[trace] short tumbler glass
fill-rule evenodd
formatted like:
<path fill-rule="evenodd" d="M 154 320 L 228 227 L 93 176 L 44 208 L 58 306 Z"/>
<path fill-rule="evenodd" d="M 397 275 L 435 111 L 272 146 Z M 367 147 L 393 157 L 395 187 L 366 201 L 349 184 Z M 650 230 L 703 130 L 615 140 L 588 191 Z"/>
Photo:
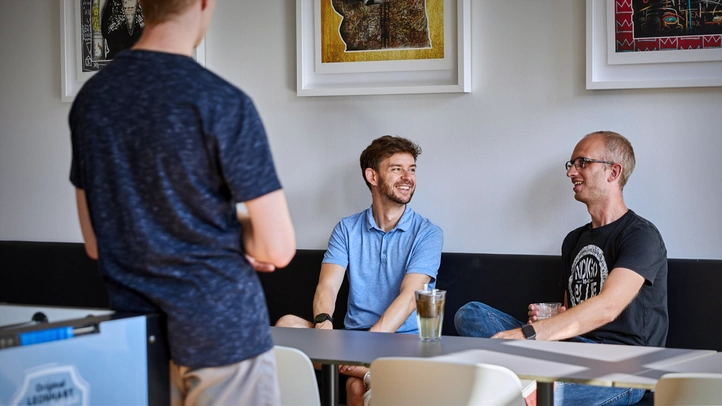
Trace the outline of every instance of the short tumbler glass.
<path fill-rule="evenodd" d="M 546 302 L 544 303 L 534 303 L 535 308 L 538 312 L 537 319 L 540 320 L 548 318 L 558 314 L 560 308 L 562 304 L 558 302 Z"/>

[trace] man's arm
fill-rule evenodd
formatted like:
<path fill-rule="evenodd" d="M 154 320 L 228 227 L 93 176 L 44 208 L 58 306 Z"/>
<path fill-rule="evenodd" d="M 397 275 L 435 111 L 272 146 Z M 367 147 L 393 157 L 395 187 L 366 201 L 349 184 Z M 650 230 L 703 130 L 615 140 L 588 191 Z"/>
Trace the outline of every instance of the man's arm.
<path fill-rule="evenodd" d="M 537 335 L 536 340 L 562 340 L 582 334 L 600 327 L 614 320 L 632 301 L 643 285 L 645 278 L 628 268 L 615 268 L 610 273 L 599 295 L 589 298 L 582 303 L 556 316 L 533 323 Z M 503 338 L 524 339 L 521 329 L 514 329 L 497 333 L 493 338 Z"/>
<path fill-rule="evenodd" d="M 313 316 L 317 315 L 321 313 L 333 314 L 335 310 L 335 304 L 339 290 L 342 284 L 345 272 L 344 268 L 338 265 L 329 263 L 324 263 L 321 267 L 320 275 L 313 302 Z M 315 327 L 325 329 L 333 329 L 333 325 L 331 321 L 327 320 L 322 323 L 316 324 Z"/>
<path fill-rule="evenodd" d="M 443 232 L 438 226 L 430 226 L 421 231 L 417 238 L 419 242 L 414 251 L 411 259 L 406 269 L 406 273 L 400 285 L 399 294 L 384 312 L 378 321 L 371 327 L 369 331 L 390 332 L 395 332 L 416 308 L 415 296 L 414 292 L 423 288 L 424 284 L 429 283 L 432 277 L 426 274 L 431 272 L 435 277 L 440 265 L 441 255 L 443 244 Z"/>
<path fill-rule="evenodd" d="M 422 289 L 424 284 L 429 283 L 431 277 L 424 274 L 414 273 L 410 273 L 405 275 L 402 281 L 400 289 L 400 293 L 382 315 L 380 319 L 370 328 L 370 331 L 383 332 L 395 332 L 406 320 L 409 316 L 416 308 L 415 295 L 414 291 Z"/>
<path fill-rule="evenodd" d="M 248 212 L 247 214 L 237 210 L 237 216 L 243 227 L 243 245 L 245 252 L 257 261 L 271 264 L 277 267 L 284 267 L 289 263 L 295 254 L 296 247 L 294 231 L 284 192 L 280 189 L 273 192 L 245 202 Z"/>
<path fill-rule="evenodd" d="M 81 231 L 84 241 L 85 249 L 88 256 L 94 260 L 98 259 L 97 241 L 90 217 L 85 193 L 83 189 L 76 188 L 76 201 L 79 220 Z"/>
<path fill-rule="evenodd" d="M 430 276 L 424 274 L 414 273 L 409 273 L 403 278 L 400 289 L 400 293 L 382 315 L 380 319 L 371 327 L 369 331 L 378 332 L 386 332 L 395 333 L 399 328 L 416 308 L 415 295 L 415 290 L 423 289 L 423 285 L 431 280 Z M 362 380 L 365 374 L 369 369 L 365 367 L 342 365 L 339 368 L 339 372 Z"/>

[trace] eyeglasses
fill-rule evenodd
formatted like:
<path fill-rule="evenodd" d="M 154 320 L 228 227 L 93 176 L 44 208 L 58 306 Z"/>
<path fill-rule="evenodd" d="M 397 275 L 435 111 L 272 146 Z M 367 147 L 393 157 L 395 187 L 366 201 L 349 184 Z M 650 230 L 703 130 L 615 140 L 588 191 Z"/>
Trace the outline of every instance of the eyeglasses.
<path fill-rule="evenodd" d="M 583 157 L 578 157 L 572 161 L 568 161 L 564 164 L 567 171 L 574 165 L 577 170 L 585 168 L 587 163 L 592 163 L 615 164 L 611 161 L 606 161 L 594 159 Z"/>

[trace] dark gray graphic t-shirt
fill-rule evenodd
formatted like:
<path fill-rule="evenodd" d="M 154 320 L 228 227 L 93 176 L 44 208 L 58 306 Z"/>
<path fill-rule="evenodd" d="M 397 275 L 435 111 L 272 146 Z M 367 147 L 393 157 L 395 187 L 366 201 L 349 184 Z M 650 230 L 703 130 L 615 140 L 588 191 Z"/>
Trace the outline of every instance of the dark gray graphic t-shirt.
<path fill-rule="evenodd" d="M 592 244 L 582 247 L 575 257 L 572 266 L 572 271 L 568 281 L 568 289 L 570 301 L 570 306 L 576 306 L 589 298 L 599 294 L 609 274 L 609 272 L 602 249 Z"/>
<path fill-rule="evenodd" d="M 561 283 L 567 293 L 571 308 L 600 293 L 609 275 L 616 268 L 627 268 L 644 277 L 645 281 L 638 295 L 615 320 L 582 336 L 599 342 L 634 345 L 665 346 L 668 327 L 667 294 L 667 252 L 661 235 L 653 224 L 630 210 L 617 221 L 601 227 L 593 228 L 588 224 L 569 233 L 562 244 L 563 273 Z"/>

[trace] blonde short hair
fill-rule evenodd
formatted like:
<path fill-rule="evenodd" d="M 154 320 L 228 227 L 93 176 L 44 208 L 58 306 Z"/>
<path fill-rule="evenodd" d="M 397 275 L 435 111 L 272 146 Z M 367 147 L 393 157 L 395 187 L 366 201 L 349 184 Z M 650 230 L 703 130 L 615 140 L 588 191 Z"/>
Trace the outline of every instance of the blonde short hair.
<path fill-rule="evenodd" d="M 585 136 L 585 137 L 596 136 L 603 136 L 606 151 L 606 155 L 602 159 L 621 164 L 623 169 L 620 181 L 621 188 L 623 189 L 632 173 L 636 164 L 634 151 L 630 141 L 625 137 L 618 133 L 610 131 L 596 131 Z"/>
<path fill-rule="evenodd" d="M 175 16 L 181 14 L 189 8 L 192 4 L 199 0 L 139 0 L 143 11 L 143 16 L 147 24 L 158 24 L 169 20 Z"/>

